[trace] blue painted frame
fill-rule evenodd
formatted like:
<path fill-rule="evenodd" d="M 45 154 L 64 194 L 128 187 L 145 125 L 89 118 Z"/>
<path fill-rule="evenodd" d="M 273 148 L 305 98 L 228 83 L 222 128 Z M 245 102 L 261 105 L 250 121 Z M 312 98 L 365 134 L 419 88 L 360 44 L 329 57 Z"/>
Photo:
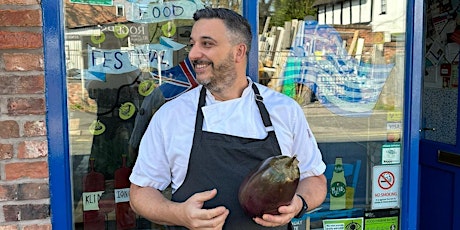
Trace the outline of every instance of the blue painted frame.
<path fill-rule="evenodd" d="M 258 82 L 258 24 L 258 15 L 259 17 L 258 8 L 258 1 L 250 0 L 243 0 L 243 16 L 248 19 L 251 26 L 252 36 L 252 40 L 250 53 L 248 59 L 248 69 L 247 74 L 253 81 Z"/>
<path fill-rule="evenodd" d="M 51 219 L 53 229 L 73 229 L 71 178 L 70 174 L 71 172 L 69 156 L 69 142 L 67 114 L 67 100 L 65 79 L 66 73 L 64 59 L 65 61 L 64 42 L 64 31 L 63 2 L 58 0 L 41 0 L 42 9 L 43 33 L 44 55 L 45 79 L 45 91 L 47 116 L 48 150 L 49 180 L 50 187 Z"/>
<path fill-rule="evenodd" d="M 407 1 L 406 22 L 406 40 L 405 55 L 406 67 L 404 90 L 404 129 L 403 162 L 402 171 L 403 179 L 401 195 L 402 204 L 401 207 L 401 229 L 410 230 L 414 230 L 418 229 L 419 192 L 419 150 L 421 111 L 422 76 L 424 76 L 423 70 L 424 56 L 424 22 L 424 5 L 423 0 L 417 0 L 413 1 Z"/>
<path fill-rule="evenodd" d="M 51 221 L 54 229 L 73 229 L 71 171 L 69 155 L 69 143 L 67 113 L 67 102 L 65 74 L 64 22 L 62 1 L 56 0 L 42 0 L 41 4 L 43 15 L 43 34 L 44 48 L 47 120 L 49 155 L 48 160 L 50 177 L 49 181 L 50 185 Z M 424 32 L 423 23 L 415 23 L 424 21 L 423 0 L 417 0 L 413 2 L 408 0 L 406 19 L 407 17 L 406 32 L 406 70 L 405 79 L 404 130 L 404 154 L 402 195 L 401 228 L 407 230 L 418 229 L 419 185 L 419 167 L 418 163 L 420 118 L 421 105 L 420 96 L 422 83 L 421 78 L 411 76 L 422 76 L 423 52 L 423 42 Z M 252 27 L 253 37 L 252 47 L 249 55 L 248 74 L 256 82 L 258 78 L 258 1 L 243 0 L 243 14 L 249 21 Z"/>

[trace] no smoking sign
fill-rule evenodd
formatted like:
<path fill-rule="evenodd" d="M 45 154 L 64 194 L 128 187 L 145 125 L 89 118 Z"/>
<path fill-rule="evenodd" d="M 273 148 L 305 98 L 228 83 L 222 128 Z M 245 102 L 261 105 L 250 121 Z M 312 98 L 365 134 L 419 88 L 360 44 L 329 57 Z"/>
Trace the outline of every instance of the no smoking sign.
<path fill-rule="evenodd" d="M 372 209 L 378 209 L 395 208 L 399 207 L 400 199 L 400 165 L 381 165 L 373 167 L 372 190 Z"/>
<path fill-rule="evenodd" d="M 395 182 L 395 177 L 393 173 L 389 171 L 385 171 L 379 175 L 378 183 L 379 187 L 385 190 L 387 190 L 391 188 L 394 184 Z"/>

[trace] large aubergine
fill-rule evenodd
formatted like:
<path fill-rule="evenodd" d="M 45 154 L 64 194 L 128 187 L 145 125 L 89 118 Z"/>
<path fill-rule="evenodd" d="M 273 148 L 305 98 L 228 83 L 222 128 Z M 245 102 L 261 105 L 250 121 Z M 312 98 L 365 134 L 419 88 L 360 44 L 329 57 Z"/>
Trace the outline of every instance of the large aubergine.
<path fill-rule="evenodd" d="M 299 181 L 300 172 L 298 166 L 298 161 L 295 156 L 291 157 L 283 155 L 279 155 L 277 156 L 269 157 L 258 165 L 255 169 L 246 176 L 239 188 L 239 201 L 246 214 L 250 217 L 260 217 L 264 214 L 279 214 L 278 209 L 280 206 L 289 205 L 295 194 Z"/>

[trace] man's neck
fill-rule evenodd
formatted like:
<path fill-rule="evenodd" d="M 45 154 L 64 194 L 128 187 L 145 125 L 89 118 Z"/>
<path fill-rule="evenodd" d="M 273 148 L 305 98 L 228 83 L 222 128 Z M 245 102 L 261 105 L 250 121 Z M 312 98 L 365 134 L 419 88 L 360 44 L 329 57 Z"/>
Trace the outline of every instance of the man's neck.
<path fill-rule="evenodd" d="M 216 92 L 210 91 L 216 100 L 221 101 L 231 100 L 233 99 L 240 98 L 244 90 L 248 87 L 249 83 L 249 82 L 245 76 L 244 79 L 236 81 L 232 86 L 220 92 Z"/>

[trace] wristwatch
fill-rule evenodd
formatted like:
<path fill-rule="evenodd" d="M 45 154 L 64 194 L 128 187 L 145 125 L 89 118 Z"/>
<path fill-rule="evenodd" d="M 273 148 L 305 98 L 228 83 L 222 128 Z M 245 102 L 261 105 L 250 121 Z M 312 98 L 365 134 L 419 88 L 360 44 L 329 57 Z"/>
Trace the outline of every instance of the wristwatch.
<path fill-rule="evenodd" d="M 300 218 L 307 212 L 308 208 L 308 206 L 305 200 L 301 195 L 297 194 L 296 194 L 302 201 L 303 205 L 302 209 L 300 211 L 294 218 Z"/>

